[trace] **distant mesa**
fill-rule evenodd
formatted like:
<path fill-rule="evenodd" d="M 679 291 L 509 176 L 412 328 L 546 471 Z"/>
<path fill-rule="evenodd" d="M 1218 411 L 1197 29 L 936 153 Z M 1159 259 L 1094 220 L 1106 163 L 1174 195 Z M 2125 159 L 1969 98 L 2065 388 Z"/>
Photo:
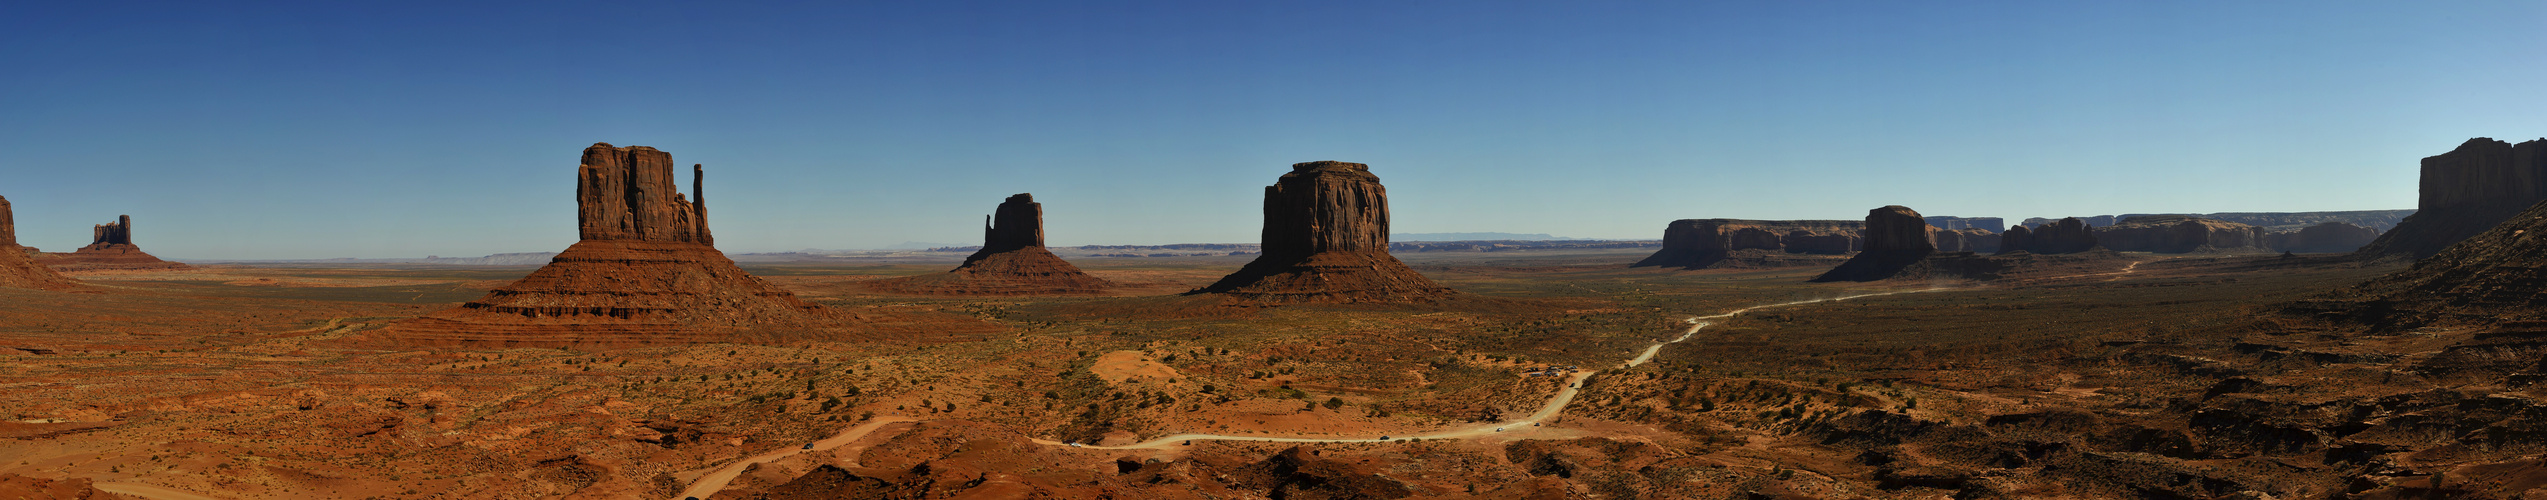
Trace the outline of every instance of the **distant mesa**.
<path fill-rule="evenodd" d="M 2330 222 L 2339 222 L 2384 231 L 2392 227 L 2416 210 L 2410 209 L 2395 210 L 2326 211 L 2314 212 L 2226 212 L 2204 213 L 2155 213 L 2085 216 L 2076 217 L 2093 227 L 2109 227 L 2138 217 L 2156 215 L 2177 215 L 2244 224 L 2260 227 L 2270 232 L 2294 232 L 2304 228 Z M 2056 218 L 2035 217 L 2022 220 L 2020 224 L 2031 229 L 2055 222 Z"/>
<path fill-rule="evenodd" d="M 94 226 L 92 243 L 69 253 L 42 253 L 37 256 L 37 261 L 60 271 L 155 269 L 186 269 L 191 267 L 184 264 L 165 261 L 143 251 L 134 242 L 132 221 L 130 215 L 121 215 L 116 222 Z"/>
<path fill-rule="evenodd" d="M 2072 266 L 2092 258 L 2050 257 L 2061 262 L 2043 262 L 2030 254 L 2011 257 L 1986 256 L 1978 253 L 2001 247 L 2001 237 L 2020 238 L 2029 231 L 2022 226 L 2011 228 L 2004 234 L 1993 234 L 1981 228 L 1940 229 L 1911 208 L 1895 205 L 1870 210 L 1864 222 L 1865 249 L 1811 281 L 1818 282 L 1860 282 L 1886 280 L 1996 280 L 2012 272 L 2037 271 L 2047 265 Z"/>
<path fill-rule="evenodd" d="M 1938 252 L 1961 252 L 1994 253 L 2000 247 L 2001 235 L 1991 229 L 1967 227 L 1954 229 L 1936 229 L 1931 234 L 1931 239 Z"/>
<path fill-rule="evenodd" d="M 1029 193 L 1011 196 L 999 205 L 985 225 L 984 245 L 955 269 L 944 273 L 880 280 L 875 288 L 893 292 L 958 295 L 1012 295 L 1097 294 L 1115 286 L 1110 282 L 1087 274 L 1053 253 L 1045 245 L 1041 205 Z"/>
<path fill-rule="evenodd" d="M 2365 256 L 2406 256 L 2418 259 L 2434 256 L 2455 243 L 2496 226 L 2547 198 L 2547 139 L 2526 141 L 2516 145 L 2482 137 L 2468 140 L 2450 152 L 2421 160 L 2420 189 L 2417 211 L 2358 252 Z"/>
<path fill-rule="evenodd" d="M 1365 164 L 1330 161 L 1298 163 L 1265 191 L 1261 254 L 1238 271 L 1191 293 L 1224 295 L 1274 303 L 1400 303 L 1433 301 L 1457 294 L 1412 270 L 1389 253 L 1389 214 L 1385 190 Z"/>
<path fill-rule="evenodd" d="M 2251 225 L 2180 215 L 2137 216 L 2110 227 L 2095 228 L 2093 232 L 2096 243 L 2111 250 L 2161 253 L 2265 253 L 2273 251 L 2265 229 Z"/>
<path fill-rule="evenodd" d="M 2398 331 L 2428 326 L 2522 325 L 2530 344 L 2516 349 L 2505 349 L 2500 356 L 2521 356 L 2510 353 L 2533 352 L 2525 355 L 2535 361 L 2536 340 L 2547 325 L 2547 201 L 2542 201 L 2485 231 L 2462 240 L 2404 270 L 2332 294 L 2330 299 L 2304 302 L 2294 309 L 2326 316 L 2347 318 Z M 2409 225 L 2401 225 L 2397 231 L 2406 231 Z"/>
<path fill-rule="evenodd" d="M 576 186 L 581 240 L 526 277 L 462 306 L 394 325 L 386 335 L 403 341 L 428 344 L 519 346 L 618 346 L 663 343 L 730 341 L 737 335 L 757 329 L 814 326 L 836 318 L 836 314 L 745 272 L 714 247 L 703 199 L 703 168 L 694 165 L 691 198 L 678 194 L 671 155 L 645 146 L 615 147 L 601 142 L 584 150 Z"/>
<path fill-rule="evenodd" d="M 1941 230 L 1982 230 L 1992 234 L 2004 232 L 2006 228 L 2004 219 L 1999 217 L 1968 217 L 1946 216 L 1926 216 L 1922 217 L 1928 224 Z"/>
<path fill-rule="evenodd" d="M 2091 225 L 2074 216 L 2035 228 L 2018 227 L 2012 228 L 2002 235 L 1999 247 L 1995 253 L 2004 254 L 2019 252 L 2048 255 L 2086 252 L 2099 246 Z"/>
<path fill-rule="evenodd" d="M 50 268 L 35 261 L 29 250 L 18 245 L 11 204 L 4 197 L 0 197 L 0 287 L 54 290 L 61 290 L 79 287 L 78 283 L 61 275 Z"/>
<path fill-rule="evenodd" d="M 2381 234 L 2375 228 L 2344 222 L 2333 222 L 2329 221 L 2306 227 L 2295 231 L 2267 233 L 2267 245 L 2271 250 L 2303 253 L 2338 253 L 2353 252 L 2371 243 Z"/>
<path fill-rule="evenodd" d="M 1829 259 L 1797 259 L 1790 255 L 1844 256 L 1864 246 L 1860 221 L 1838 220 L 1782 220 L 1684 219 L 1671 222 L 1664 232 L 1662 249 L 1631 266 L 1695 269 L 1774 267 L 1801 265 L 1828 265 Z"/>

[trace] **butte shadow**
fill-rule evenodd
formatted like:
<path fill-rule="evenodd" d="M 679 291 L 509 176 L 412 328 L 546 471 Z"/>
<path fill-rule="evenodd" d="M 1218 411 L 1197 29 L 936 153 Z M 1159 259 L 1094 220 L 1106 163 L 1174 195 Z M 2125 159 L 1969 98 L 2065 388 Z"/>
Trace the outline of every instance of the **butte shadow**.
<path fill-rule="evenodd" d="M 878 280 L 869 285 L 875 290 L 896 293 L 943 295 L 1015 296 L 1032 295 L 1091 295 L 1104 293 L 1116 284 L 1088 274 L 1052 253 L 1045 245 L 1041 204 L 1034 201 L 1030 193 L 1021 193 L 1008 198 L 998 206 L 985 227 L 985 244 L 955 269 L 942 273 Z"/>
<path fill-rule="evenodd" d="M 529 275 L 458 307 L 395 324 L 377 336 L 404 343 L 481 346 L 629 346 L 650 344 L 811 339 L 843 335 L 844 314 L 813 304 L 746 272 L 714 247 L 702 199 L 685 199 L 677 190 L 670 154 L 643 146 L 615 147 L 603 142 L 585 149 L 578 172 L 577 197 L 581 240 Z M 703 168 L 694 165 L 693 195 L 703 195 Z"/>

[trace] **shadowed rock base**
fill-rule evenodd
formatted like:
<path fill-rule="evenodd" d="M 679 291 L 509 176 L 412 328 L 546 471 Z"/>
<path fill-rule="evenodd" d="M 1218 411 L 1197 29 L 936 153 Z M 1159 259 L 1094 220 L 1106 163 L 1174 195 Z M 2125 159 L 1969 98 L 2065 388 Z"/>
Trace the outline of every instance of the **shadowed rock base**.
<path fill-rule="evenodd" d="M 587 241 L 575 244 L 539 270 L 474 302 L 392 327 L 390 336 L 409 342 L 437 345 L 553 346 L 569 345 L 606 346 L 722 341 L 736 333 L 771 327 L 818 327 L 835 315 L 745 272 L 713 247 L 687 242 Z"/>
<path fill-rule="evenodd" d="M 877 281 L 875 287 L 887 291 L 902 293 L 957 295 L 1024 295 L 1099 294 L 1116 285 L 1112 282 L 1089 275 L 1039 245 L 986 255 L 976 255 L 958 268 L 949 272 Z"/>
<path fill-rule="evenodd" d="M 1391 256 L 1384 254 L 1331 252 L 1318 254 L 1298 262 L 1268 262 L 1261 258 L 1200 291 L 1276 303 L 1361 303 L 1428 302 L 1448 299 L 1459 294 L 1424 277 Z"/>

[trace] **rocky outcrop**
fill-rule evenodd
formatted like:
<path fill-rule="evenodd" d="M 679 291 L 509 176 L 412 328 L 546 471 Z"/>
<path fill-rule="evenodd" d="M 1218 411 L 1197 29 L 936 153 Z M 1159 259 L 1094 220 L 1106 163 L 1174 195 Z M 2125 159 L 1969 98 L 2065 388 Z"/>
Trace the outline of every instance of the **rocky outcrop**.
<path fill-rule="evenodd" d="M 1410 302 L 1442 298 L 1455 293 L 1408 268 L 1388 252 L 1389 214 L 1384 187 L 1364 164 L 1329 161 L 1299 163 L 1265 191 L 1262 254 L 1240 270 L 1194 292 L 1226 295 L 1270 302 Z"/>
<path fill-rule="evenodd" d="M 2375 240 L 2380 234 L 2373 228 L 2342 222 L 2326 222 L 2291 231 L 2278 231 L 2266 233 L 2266 244 L 2269 250 L 2302 253 L 2336 253 L 2353 252 Z"/>
<path fill-rule="evenodd" d="M 1845 255 L 1862 246 L 1862 225 L 1857 221 L 1833 220 L 1791 220 L 1686 219 L 1674 221 L 1667 226 L 1663 240 L 1664 247 L 1630 267 L 1666 267 L 1696 269 L 1749 266 L 1762 263 L 1771 254 Z"/>
<path fill-rule="evenodd" d="M 121 215 L 117 222 L 93 226 L 93 242 L 70 253 L 45 253 L 36 258 L 39 262 L 60 271 L 175 269 L 186 269 L 191 267 L 184 264 L 164 261 L 142 250 L 134 244 L 131 216 Z"/>
<path fill-rule="evenodd" d="M 703 207 L 674 191 L 671 156 L 649 147 L 597 144 L 585 150 L 576 185 L 581 240 L 526 277 L 461 306 L 393 326 L 384 335 L 410 343 L 500 346 L 614 346 L 665 343 L 728 341 L 747 331 L 815 327 L 835 318 L 835 314 L 745 272 L 712 245 Z M 693 190 L 703 188 L 703 168 L 694 166 Z"/>
<path fill-rule="evenodd" d="M 1870 210 L 1864 222 L 1865 248 L 1845 262 L 1812 280 L 1818 282 L 1851 281 L 1857 282 L 1904 278 L 1953 278 L 1970 276 L 1973 264 L 1989 264 L 1967 253 L 1940 254 L 1931 237 L 1934 228 L 1926 223 L 1916 211 L 1902 206 L 1895 205 Z"/>
<path fill-rule="evenodd" d="M 2541 202 L 2488 230 L 2468 238 L 2406 269 L 2335 294 L 2344 300 L 2307 306 L 2375 324 L 2399 329 L 2438 324 L 2492 325 L 2501 323 L 2547 321 L 2547 202 Z"/>
<path fill-rule="evenodd" d="M 2037 254 L 2062 254 L 2084 252 L 2098 247 L 2098 242 L 2089 224 L 2077 218 L 2071 217 L 2030 229 L 2023 227 L 2012 228 L 2002 235 L 1998 255 L 2022 251 Z"/>
<path fill-rule="evenodd" d="M 1994 253 L 1999 247 L 2000 235 L 1991 231 L 1977 228 L 1967 229 L 1939 230 L 1933 231 L 1932 238 L 1937 251 L 1944 252 L 1961 252 Z"/>
<path fill-rule="evenodd" d="M 1865 252 L 1911 254 L 1926 254 L 1936 250 L 1929 235 L 1933 230 L 1916 211 L 1903 206 L 1893 205 L 1871 210 L 1865 221 Z"/>
<path fill-rule="evenodd" d="M 14 288 L 61 289 L 76 287 L 76 283 L 46 266 L 35 261 L 29 250 L 19 246 L 16 237 L 16 230 L 11 205 L 4 197 L 0 197 L 0 287 Z"/>
<path fill-rule="evenodd" d="M 2250 225 L 2185 216 L 2158 215 L 2134 217 L 2113 226 L 2093 229 L 2095 242 L 2111 250 L 2162 253 L 2259 253 L 2272 251 L 2268 246 L 2265 229 Z"/>
<path fill-rule="evenodd" d="M 2420 189 L 2417 211 L 2358 252 L 2366 256 L 2408 256 L 2419 259 L 2429 257 L 2470 236 L 2485 231 L 2547 197 L 2547 139 L 2528 141 L 2515 145 L 2488 138 L 2469 139 L 2453 151 L 2421 160 Z"/>
<path fill-rule="evenodd" d="M 890 292 L 959 295 L 1004 295 L 1093 294 L 1114 286 L 1111 282 L 1089 275 L 1052 253 L 1044 244 L 1041 204 L 1033 201 L 1032 194 L 1016 194 L 1000 204 L 986 222 L 983 248 L 970 255 L 958 268 L 945 273 L 880 280 L 875 287 Z"/>

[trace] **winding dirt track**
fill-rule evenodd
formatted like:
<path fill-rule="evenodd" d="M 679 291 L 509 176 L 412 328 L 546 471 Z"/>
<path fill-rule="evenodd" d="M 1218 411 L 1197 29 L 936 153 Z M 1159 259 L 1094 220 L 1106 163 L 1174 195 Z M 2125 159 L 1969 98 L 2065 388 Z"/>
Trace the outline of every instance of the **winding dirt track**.
<path fill-rule="evenodd" d="M 1582 381 L 1595 374 L 1598 370 L 1585 370 L 1571 375 L 1563 386 L 1537 411 L 1521 419 L 1453 428 L 1430 433 L 1388 437 L 1385 441 L 1377 437 L 1365 438 L 1241 436 L 1208 434 L 1177 434 L 1133 444 L 1117 446 L 1095 446 L 1077 445 L 1077 447 L 1103 450 L 1168 448 L 1184 441 L 1209 440 L 1310 443 L 1372 443 L 1413 439 L 1455 439 L 1479 437 L 1504 432 L 1508 429 L 1535 426 L 1561 414 L 1579 392 Z M 1689 318 L 1690 327 L 1676 338 L 1666 341 L 1658 341 L 1617 367 L 1623 369 L 1650 362 L 1663 346 L 1688 340 L 1704 328 L 1713 324 L 1711 320 L 1724 319 L 1760 309 L 1836 301 L 1876 296 L 1949 290 L 1945 288 L 1926 289 L 1876 293 L 1753 306 L 1715 315 Z M 1046 440 L 1033 440 L 1039 444 L 1064 445 L 1070 444 Z"/>
<path fill-rule="evenodd" d="M 1437 440 L 1471 438 L 1527 429 L 1560 415 L 1579 393 L 1582 382 L 1598 370 L 1586 370 L 1570 375 L 1563 386 L 1537 411 L 1521 419 L 1451 428 L 1430 433 L 1390 437 L 1387 441 L 1377 437 L 1249 436 L 1206 434 L 1176 434 L 1134 444 L 1115 446 L 1092 446 L 1041 439 L 1030 439 L 1037 444 L 1101 450 L 1158 449 L 1180 446 L 1184 441 L 1209 440 L 1300 443 L 1375 443 L 1413 439 Z M 1686 341 L 1715 320 L 1729 318 L 1756 310 L 1887 295 L 1952 290 L 1946 287 L 1855 295 L 1754 306 L 1714 315 L 1687 318 L 1691 326 L 1676 338 L 1652 344 L 1618 366 L 1623 369 L 1648 363 L 1665 345 Z M 679 498 L 706 498 L 720 491 L 749 465 L 774 460 L 810 450 L 792 447 L 782 449 L 730 464 L 693 482 Z M 920 421 L 912 417 L 888 416 L 856 426 L 815 444 L 815 449 L 827 449 L 852 442 L 891 422 Z"/>
<path fill-rule="evenodd" d="M 680 498 L 707 498 L 723 489 L 744 470 L 755 464 L 769 462 L 806 452 L 832 449 L 856 441 L 889 424 L 903 422 L 919 421 L 918 419 L 905 416 L 882 416 L 843 430 L 831 437 L 813 443 L 809 446 L 790 446 L 735 462 L 704 475 L 682 491 Z"/>

